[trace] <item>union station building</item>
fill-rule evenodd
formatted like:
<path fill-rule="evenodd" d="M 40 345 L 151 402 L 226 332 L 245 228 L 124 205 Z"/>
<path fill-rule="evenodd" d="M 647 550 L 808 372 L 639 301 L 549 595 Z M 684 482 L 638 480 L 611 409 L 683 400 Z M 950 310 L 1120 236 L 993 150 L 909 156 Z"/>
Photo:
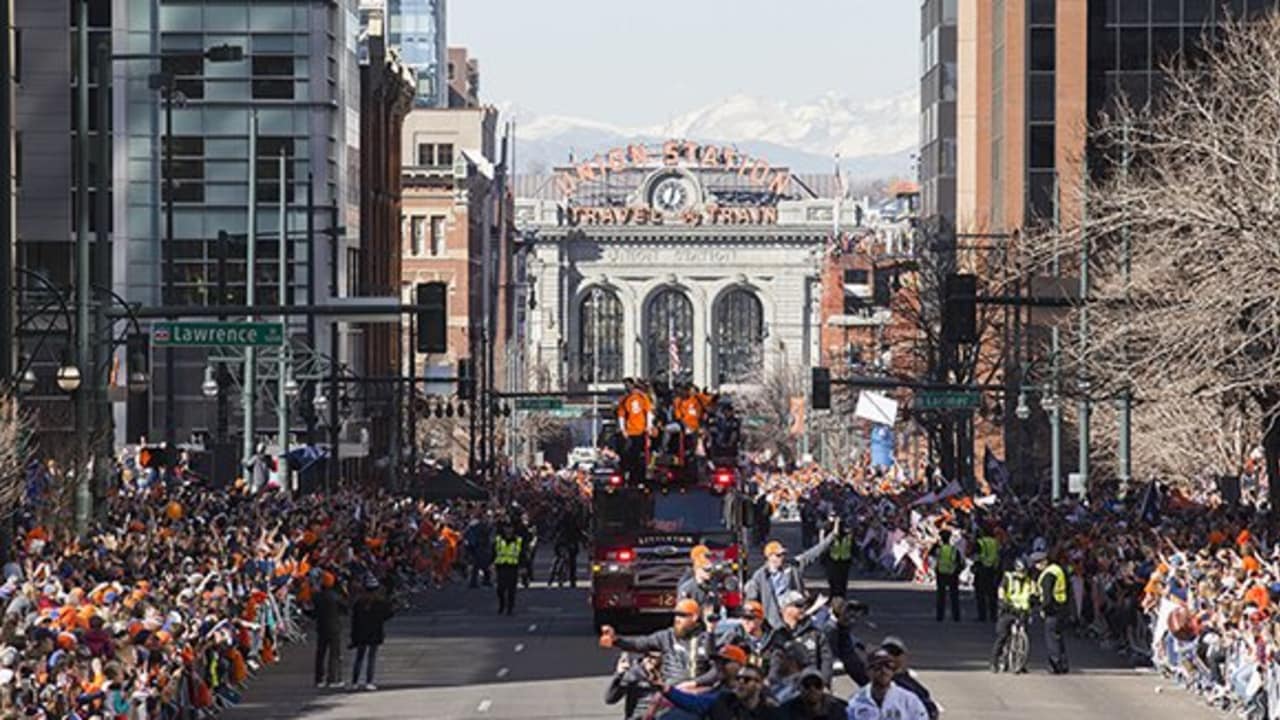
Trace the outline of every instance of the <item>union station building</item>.
<path fill-rule="evenodd" d="M 710 388 L 756 381 L 784 363 L 803 372 L 820 362 L 821 276 L 825 249 L 835 233 L 855 227 L 855 203 L 841 197 L 835 175 L 799 175 L 728 147 L 673 140 L 659 145 L 632 145 L 611 149 L 545 174 L 515 178 L 515 224 L 521 240 L 516 273 L 524 282 L 515 308 L 525 388 L 612 389 L 625 377 L 668 378 L 677 359 L 676 378 Z"/>

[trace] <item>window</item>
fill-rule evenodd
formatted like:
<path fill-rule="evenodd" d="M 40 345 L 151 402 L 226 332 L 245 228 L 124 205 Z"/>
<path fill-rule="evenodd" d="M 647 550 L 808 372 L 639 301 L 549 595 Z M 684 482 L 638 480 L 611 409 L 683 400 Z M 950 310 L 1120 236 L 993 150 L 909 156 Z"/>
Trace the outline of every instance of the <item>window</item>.
<path fill-rule="evenodd" d="M 1056 54 L 1055 31 L 1051 28 L 1038 28 L 1030 31 L 1030 71 L 1051 71 L 1055 70 Z"/>
<path fill-rule="evenodd" d="M 1029 166 L 1033 168 L 1055 168 L 1055 126 L 1051 124 L 1032 124 L 1029 132 L 1030 138 Z"/>
<path fill-rule="evenodd" d="M 412 216 L 410 219 L 410 254 L 413 256 L 420 256 L 423 251 L 423 243 L 426 218 L 422 216 Z"/>
<path fill-rule="evenodd" d="M 763 355 L 763 315 L 761 303 L 755 294 L 743 288 L 736 288 L 726 293 L 717 304 L 715 313 L 716 375 L 718 384 L 747 381 L 762 367 Z"/>
<path fill-rule="evenodd" d="M 19 188 L 22 186 L 23 176 L 23 132 L 19 130 L 14 132 L 14 148 L 13 152 L 14 172 L 14 178 L 15 186 Z"/>
<path fill-rule="evenodd" d="M 865 269 L 845 269 L 843 272 L 843 280 L 844 284 L 866 285 L 869 281 L 869 272 Z"/>
<path fill-rule="evenodd" d="M 432 216 L 430 227 L 430 255 L 435 256 L 443 255 L 446 241 L 445 234 L 445 226 L 446 218 L 443 216 Z"/>
<path fill-rule="evenodd" d="M 874 272 L 873 301 L 875 306 L 884 308 L 890 306 L 894 290 L 898 280 L 896 271 L 892 268 L 877 268 Z"/>
<path fill-rule="evenodd" d="M 294 60 L 292 56 L 272 55 L 253 55 L 252 60 L 252 97 L 258 99 L 294 99 Z"/>
<path fill-rule="evenodd" d="M 603 383 L 621 381 L 623 374 L 623 358 L 624 324 L 622 303 L 614 291 L 604 288 L 594 288 L 582 299 L 579 316 L 579 376 L 582 383 Z"/>
<path fill-rule="evenodd" d="M 258 201 L 262 203 L 278 203 L 280 198 L 279 160 L 282 151 L 286 158 L 285 167 L 286 173 L 287 199 L 292 199 L 293 185 L 295 178 L 295 167 L 292 161 L 294 154 L 294 141 L 293 137 L 259 136 L 257 148 L 257 189 Z"/>
<path fill-rule="evenodd" d="M 435 165 L 448 168 L 454 164 L 453 144 L 443 143 L 436 146 L 436 160 Z"/>
<path fill-rule="evenodd" d="M 175 79 L 175 90 L 187 99 L 204 99 L 203 56 L 198 53 L 193 54 L 165 55 L 161 60 L 162 72 L 172 74 Z"/>
<path fill-rule="evenodd" d="M 422 143 L 418 145 L 418 165 L 425 167 L 434 165 L 434 159 L 435 145 L 428 143 Z"/>
<path fill-rule="evenodd" d="M 646 308 L 645 336 L 647 343 L 647 371 L 650 377 L 661 383 L 670 379 L 676 381 L 689 378 L 692 374 L 693 352 L 692 304 L 686 295 L 676 288 L 667 288 L 660 291 L 651 298 Z M 678 366 L 673 374 L 670 362 L 674 346 Z"/>
<path fill-rule="evenodd" d="M 842 314 L 846 316 L 863 316 L 869 313 L 869 307 L 860 296 L 854 294 L 846 293 L 843 299 L 843 303 Z"/>
<path fill-rule="evenodd" d="M 172 153 L 173 198 L 175 202 L 203 202 L 205 198 L 205 185 L 204 138 L 199 136 L 175 136 L 167 140 Z M 162 177 L 168 180 L 168 163 L 162 160 L 161 167 Z M 168 183 L 162 189 L 162 197 L 167 198 Z"/>

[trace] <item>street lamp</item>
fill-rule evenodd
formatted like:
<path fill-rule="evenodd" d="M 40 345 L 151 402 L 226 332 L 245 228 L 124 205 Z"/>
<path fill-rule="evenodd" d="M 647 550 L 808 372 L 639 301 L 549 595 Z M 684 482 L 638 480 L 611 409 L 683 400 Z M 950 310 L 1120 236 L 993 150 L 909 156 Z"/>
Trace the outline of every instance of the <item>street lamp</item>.
<path fill-rule="evenodd" d="M 202 392 L 205 397 L 211 399 L 217 397 L 219 390 L 219 385 L 216 378 L 214 368 L 208 365 L 205 369 L 205 379 L 201 386 Z"/>
<path fill-rule="evenodd" d="M 283 389 L 285 396 L 289 398 L 294 398 L 300 393 L 300 388 L 293 374 L 292 368 L 288 368 L 286 372 Z"/>
<path fill-rule="evenodd" d="M 323 416 L 326 409 L 327 409 L 329 402 L 328 396 L 322 392 L 317 392 L 312 402 L 317 416 Z"/>
<path fill-rule="evenodd" d="M 56 380 L 59 388 L 68 393 L 73 393 L 80 387 L 81 381 L 81 374 L 79 368 L 68 359 L 64 363 L 57 371 Z"/>
<path fill-rule="evenodd" d="M 1015 414 L 1017 419 L 1024 422 L 1030 418 L 1031 412 L 1027 402 L 1027 398 L 1025 390 L 1019 392 Z"/>
<path fill-rule="evenodd" d="M 38 379 L 32 369 L 29 366 L 22 374 L 18 382 L 18 389 L 21 394 L 28 394 L 33 391 L 37 384 Z"/>

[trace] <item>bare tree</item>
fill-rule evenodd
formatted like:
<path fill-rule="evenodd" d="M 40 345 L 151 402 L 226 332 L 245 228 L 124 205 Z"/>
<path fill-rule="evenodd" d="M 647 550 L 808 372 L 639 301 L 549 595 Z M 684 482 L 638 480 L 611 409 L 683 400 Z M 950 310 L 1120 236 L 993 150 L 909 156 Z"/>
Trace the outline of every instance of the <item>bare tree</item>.
<path fill-rule="evenodd" d="M 1165 68 L 1165 92 L 1150 105 L 1139 109 L 1121 102 L 1092 135 L 1092 180 L 1085 188 L 1087 223 L 1031 239 L 1030 248 L 1041 264 L 1055 251 L 1079 258 L 1084 243 L 1090 243 L 1090 300 L 1070 318 L 1074 324 L 1087 311 L 1089 331 L 1087 343 L 1067 343 L 1067 371 L 1084 381 L 1090 397 L 1106 399 L 1131 391 L 1135 399 L 1134 458 L 1168 453 L 1192 475 L 1206 463 L 1228 466 L 1241 454 L 1235 431 L 1244 420 L 1252 423 L 1265 448 L 1272 512 L 1280 512 L 1280 292 L 1280 248 L 1274 232 L 1280 224 L 1280 29 L 1280 18 L 1274 14 L 1245 25 L 1231 25 L 1204 41 L 1206 55 L 1193 64 L 1180 60 Z M 1172 451 L 1169 442 L 1182 443 L 1182 449 Z"/>
<path fill-rule="evenodd" d="M 26 483 L 26 465 L 30 455 L 30 414 L 23 411 L 16 399 L 10 396 L 0 397 L 0 518 L 8 519 L 16 512 L 22 501 Z M 8 526 L 6 521 L 4 527 Z"/>
<path fill-rule="evenodd" d="M 792 399 L 804 396 L 804 384 L 807 380 L 800 369 L 788 363 L 784 355 L 779 355 L 777 362 L 771 367 L 761 366 L 749 374 L 730 395 L 742 420 L 743 449 L 749 451 L 767 451 L 793 460 L 796 456 L 794 438 L 792 431 L 794 423 Z"/>

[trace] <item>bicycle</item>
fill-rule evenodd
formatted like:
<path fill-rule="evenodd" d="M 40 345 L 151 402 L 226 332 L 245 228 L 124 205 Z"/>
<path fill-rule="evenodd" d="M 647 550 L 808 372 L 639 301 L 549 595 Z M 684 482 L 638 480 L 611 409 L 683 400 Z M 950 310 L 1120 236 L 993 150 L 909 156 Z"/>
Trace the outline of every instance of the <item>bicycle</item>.
<path fill-rule="evenodd" d="M 1004 646 L 999 662 L 999 670 L 1003 672 L 1025 673 L 1029 654 L 1029 637 L 1027 631 L 1027 617 L 1021 613 L 1015 617 L 1014 622 L 1010 629 L 1010 635 Z"/>

